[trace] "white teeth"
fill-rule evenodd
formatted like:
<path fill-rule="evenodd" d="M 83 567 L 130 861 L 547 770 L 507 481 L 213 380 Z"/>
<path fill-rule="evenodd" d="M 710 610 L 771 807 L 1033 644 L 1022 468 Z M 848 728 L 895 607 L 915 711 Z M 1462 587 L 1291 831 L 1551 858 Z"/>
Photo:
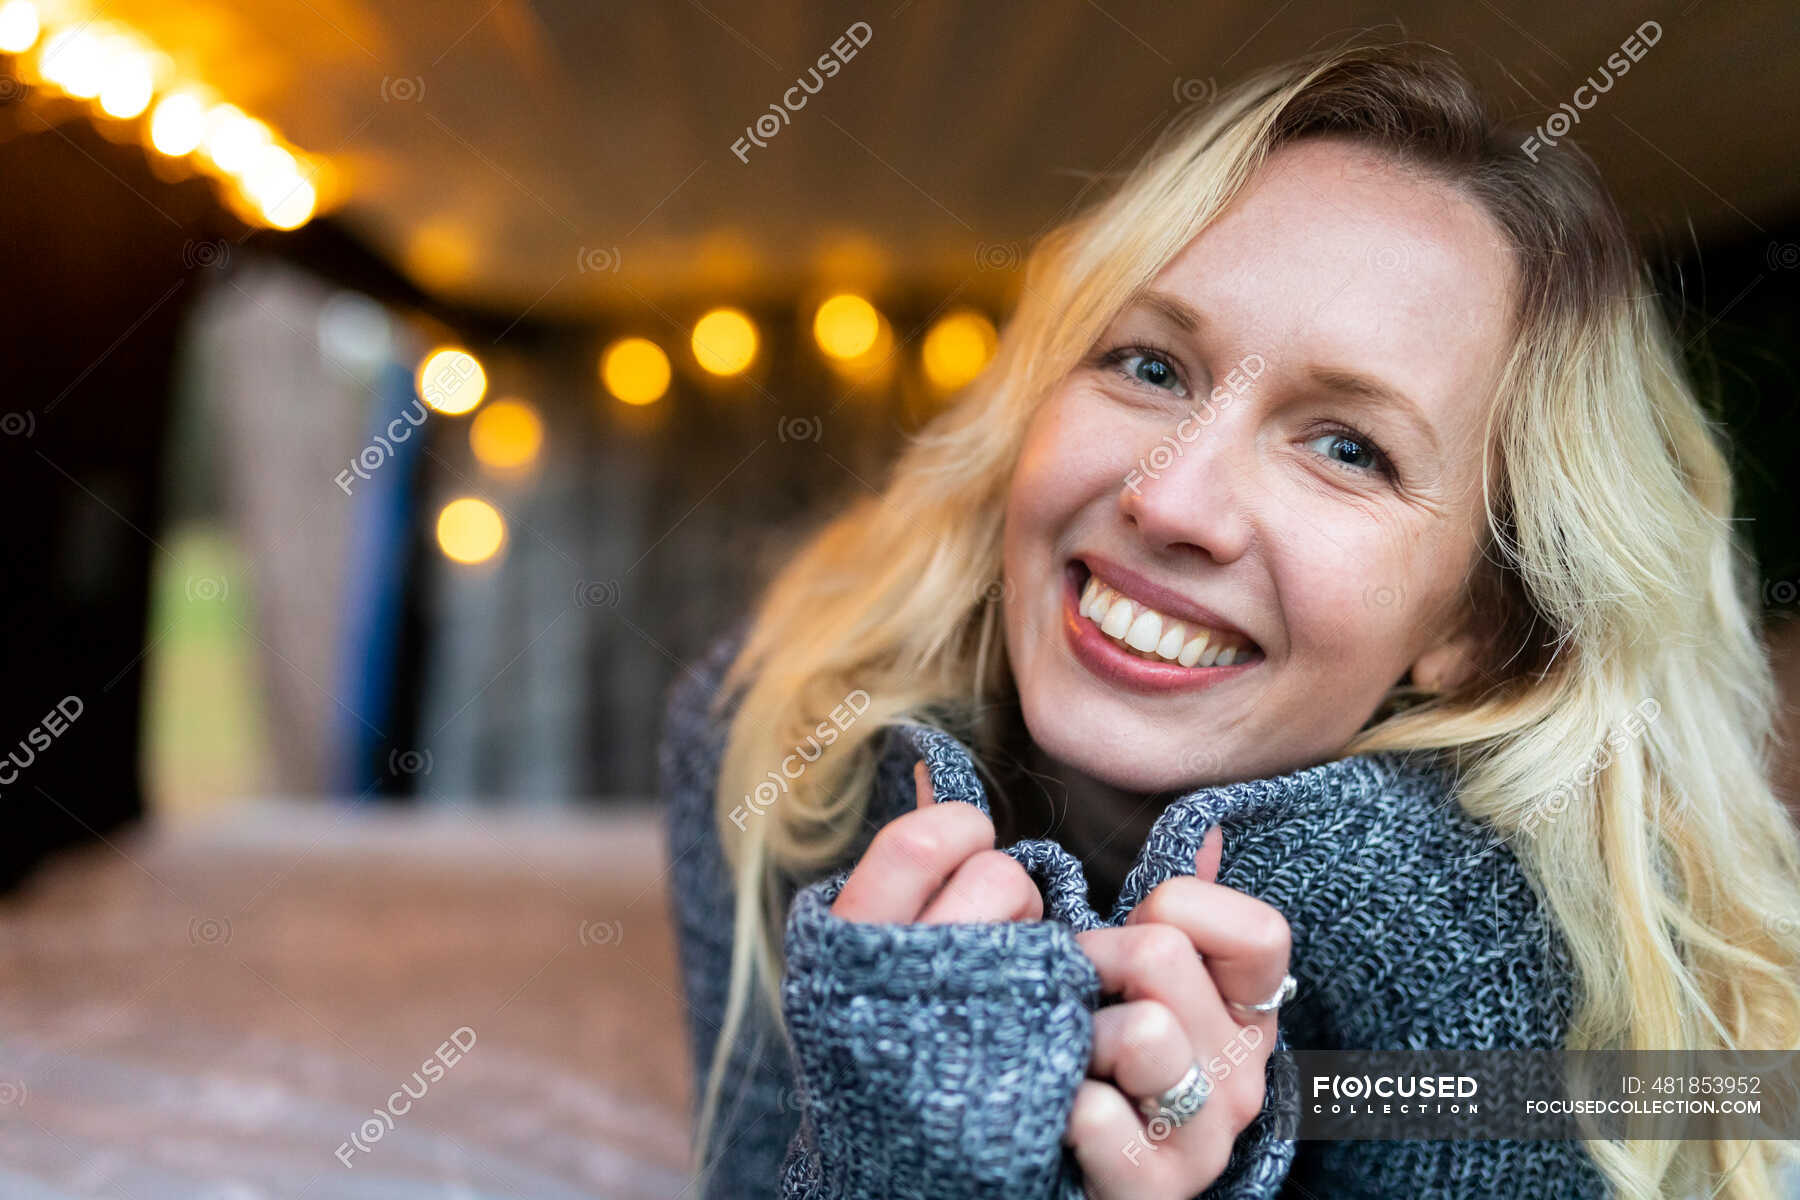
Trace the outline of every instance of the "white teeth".
<path fill-rule="evenodd" d="M 1184 644 L 1178 657 L 1179 664 L 1188 667 L 1196 666 L 1209 641 L 1210 632 L 1202 629 L 1197 636 Z"/>
<path fill-rule="evenodd" d="M 1227 666 L 1250 659 L 1252 651 L 1235 636 L 1198 626 L 1189 637 L 1189 626 L 1125 597 L 1090 574 L 1079 599 L 1078 613 L 1099 625 L 1104 634 L 1136 650 L 1185 667 Z"/>
<path fill-rule="evenodd" d="M 1134 605 L 1130 600 L 1120 597 L 1111 601 L 1110 607 L 1106 609 L 1101 625 L 1102 631 L 1111 637 L 1122 638 L 1130 627 L 1134 613 Z"/>
<path fill-rule="evenodd" d="M 1125 640 L 1127 644 L 1140 651 L 1153 652 L 1162 636 L 1162 619 L 1156 612 L 1144 610 L 1138 614 L 1126 633 Z"/>

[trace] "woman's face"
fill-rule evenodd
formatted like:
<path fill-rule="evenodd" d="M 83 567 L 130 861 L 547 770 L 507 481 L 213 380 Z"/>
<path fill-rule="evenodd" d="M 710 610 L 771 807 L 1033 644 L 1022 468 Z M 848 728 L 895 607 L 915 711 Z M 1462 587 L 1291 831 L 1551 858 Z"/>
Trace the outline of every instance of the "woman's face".
<path fill-rule="evenodd" d="M 1449 685 L 1469 671 L 1474 645 L 1461 629 L 1464 592 L 1484 527 L 1481 483 L 1485 418 L 1507 345 L 1512 267 L 1499 230 L 1475 203 L 1371 149 L 1335 138 L 1280 149 L 1227 212 L 1182 250 L 1034 414 L 1008 496 L 1004 544 L 1006 642 L 1024 717 L 1035 743 L 1054 759 L 1116 787 L 1151 792 L 1284 772 L 1334 757 L 1410 669 L 1420 685 Z M 1086 591 L 1090 573 L 1113 589 L 1095 601 Z"/>

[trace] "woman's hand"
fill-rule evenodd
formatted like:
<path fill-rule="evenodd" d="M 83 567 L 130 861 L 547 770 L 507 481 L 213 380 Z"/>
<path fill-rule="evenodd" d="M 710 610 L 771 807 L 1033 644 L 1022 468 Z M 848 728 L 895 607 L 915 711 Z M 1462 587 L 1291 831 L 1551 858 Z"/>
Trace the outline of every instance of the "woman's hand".
<path fill-rule="evenodd" d="M 1257 1004 L 1274 995 L 1288 968 L 1291 932 L 1282 913 L 1262 901 L 1215 883 L 1223 835 L 1215 826 L 1196 855 L 1196 877 L 1171 877 L 1135 907 L 1123 926 L 1080 933 L 1076 938 L 1097 968 L 1105 993 L 1121 995 L 1122 1002 L 1100 1008 L 1094 1016 L 1094 1048 L 1089 1073 L 1076 1094 L 1065 1139 L 1075 1152 L 1092 1199 L 1185 1200 L 1198 1195 L 1224 1172 L 1235 1138 L 1258 1114 L 1263 1104 L 1266 1063 L 1277 1031 L 1275 1013 L 1251 1014 L 1227 1007 L 1225 1000 Z M 1137 1098 L 1153 1098 L 1176 1084 L 1198 1062 L 1214 1087 L 1195 1115 L 1177 1128 L 1165 1117 L 1145 1118 L 1136 1107 Z"/>
<path fill-rule="evenodd" d="M 934 803 L 930 777 L 922 760 L 914 768 L 918 808 L 887 823 L 876 834 L 830 908 L 833 915 L 860 922 L 925 923 L 1035 921 L 1043 916 L 1042 895 L 1028 873 L 1013 859 L 995 847 L 995 829 L 990 819 L 971 803 Z"/>

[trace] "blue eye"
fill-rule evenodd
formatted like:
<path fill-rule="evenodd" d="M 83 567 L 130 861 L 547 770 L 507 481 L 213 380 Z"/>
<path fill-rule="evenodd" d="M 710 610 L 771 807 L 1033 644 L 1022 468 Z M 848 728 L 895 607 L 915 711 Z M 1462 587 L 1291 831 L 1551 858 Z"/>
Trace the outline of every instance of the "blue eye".
<path fill-rule="evenodd" d="M 1391 469 L 1384 453 L 1372 440 L 1351 430 L 1336 430 L 1314 438 L 1306 444 L 1334 461 L 1357 470 L 1372 471 L 1391 476 Z"/>
<path fill-rule="evenodd" d="M 1175 395 L 1185 395 L 1186 391 L 1178 370 L 1167 353 L 1153 347 L 1135 344 L 1116 347 L 1101 357 L 1100 365 L 1115 367 L 1129 379 Z"/>
<path fill-rule="evenodd" d="M 1151 356 L 1133 354 L 1128 361 L 1136 359 L 1136 366 L 1128 368 L 1131 374 L 1142 381 L 1160 388 L 1172 386 L 1178 388 L 1180 384 L 1171 365 L 1165 361 Z"/>

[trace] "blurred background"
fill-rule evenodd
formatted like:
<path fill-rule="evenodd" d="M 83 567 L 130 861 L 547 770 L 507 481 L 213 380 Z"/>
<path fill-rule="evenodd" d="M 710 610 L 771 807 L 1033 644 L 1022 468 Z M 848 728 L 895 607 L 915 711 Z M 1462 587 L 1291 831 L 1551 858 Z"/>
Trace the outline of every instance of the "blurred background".
<path fill-rule="evenodd" d="M 1800 539 L 1791 494 L 1800 336 L 1800 178 L 1794 164 L 1800 12 L 1786 2 L 1373 4 L 891 0 L 878 8 L 737 2 L 592 5 L 565 0 L 0 0 L 0 604 L 5 686 L 0 689 L 0 1194 L 8 1196 L 674 1196 L 683 1193 L 689 1075 L 653 791 L 663 695 L 799 538 L 842 505 L 881 486 L 894 451 L 988 361 L 1031 245 L 1125 170 L 1166 122 L 1250 70 L 1372 27 L 1446 46 L 1524 123 L 1539 126 L 1630 40 L 1632 64 L 1566 134 L 1593 154 L 1656 268 L 1694 370 L 1737 448 L 1744 539 L 1757 555 L 1768 634 L 1792 701 L 1800 692 Z M 444 1067 L 403 1116 L 383 1106 L 433 1056 Z"/>

